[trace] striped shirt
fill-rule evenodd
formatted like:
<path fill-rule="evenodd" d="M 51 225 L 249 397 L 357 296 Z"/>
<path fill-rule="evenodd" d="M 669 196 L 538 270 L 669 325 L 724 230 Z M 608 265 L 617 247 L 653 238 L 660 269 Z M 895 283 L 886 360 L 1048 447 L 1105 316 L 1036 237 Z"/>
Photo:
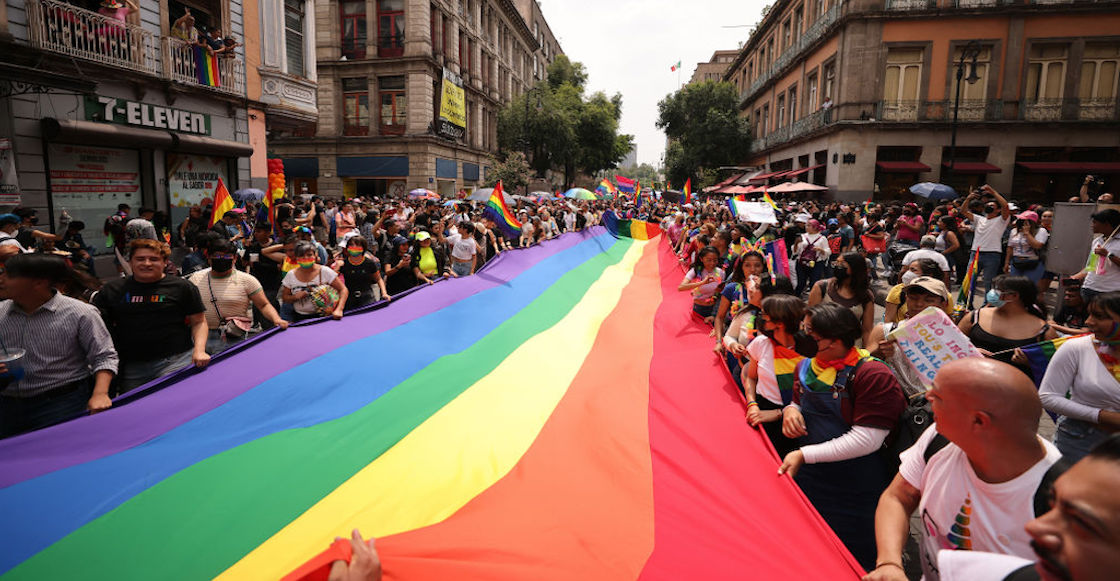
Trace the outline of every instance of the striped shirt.
<path fill-rule="evenodd" d="M 97 309 L 90 305 L 56 292 L 54 296 L 32 313 L 26 313 L 11 300 L 0 301 L 0 337 L 4 347 L 25 349 L 26 353 L 22 361 L 25 374 L 23 378 L 8 385 L 0 391 L 0 395 L 18 397 L 30 397 L 86 378 L 99 370 L 107 370 L 117 374 L 118 358 L 110 335 Z"/>

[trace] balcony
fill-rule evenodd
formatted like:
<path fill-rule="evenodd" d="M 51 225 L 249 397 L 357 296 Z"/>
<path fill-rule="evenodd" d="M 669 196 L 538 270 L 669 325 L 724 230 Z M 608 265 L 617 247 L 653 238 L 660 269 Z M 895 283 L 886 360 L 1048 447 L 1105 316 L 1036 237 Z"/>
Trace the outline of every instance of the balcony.
<path fill-rule="evenodd" d="M 1043 99 L 1041 100 L 1024 102 L 1022 110 L 1022 115 L 1025 120 L 1034 121 L 1058 121 L 1062 119 L 1063 99 Z"/>
<path fill-rule="evenodd" d="M 903 100 L 901 101 L 881 101 L 879 104 L 877 118 L 884 121 L 918 121 L 921 107 L 921 101 L 911 100 Z"/>
<path fill-rule="evenodd" d="M 56 0 L 27 0 L 27 6 L 30 46 L 42 50 L 166 79 L 183 84 L 198 86 L 221 93 L 244 96 L 246 91 L 244 62 L 235 57 L 214 57 L 208 68 L 200 66 L 203 49 L 185 41 L 169 37 L 157 39 L 157 35 L 140 27 Z"/>
<path fill-rule="evenodd" d="M 1114 98 L 1093 98 L 1089 99 L 1081 99 L 1079 103 L 1078 112 L 1078 119 L 1083 120 L 1110 121 L 1117 120 L 1117 100 Z"/>
<path fill-rule="evenodd" d="M 234 57 L 211 56 L 206 53 L 205 48 L 176 38 L 164 37 L 162 41 L 163 53 L 164 76 L 178 83 L 197 86 L 218 92 L 236 95 L 245 95 L 245 70 L 243 61 Z"/>
<path fill-rule="evenodd" d="M 807 49 L 813 46 L 838 20 L 840 15 L 841 3 L 837 2 L 814 22 L 773 61 L 768 68 L 760 71 L 758 77 L 740 94 L 740 103 L 745 102 L 755 94 L 763 86 L 796 60 Z"/>
<path fill-rule="evenodd" d="M 885 9 L 891 11 L 915 11 L 932 9 L 936 7 L 936 0 L 886 0 Z"/>
<path fill-rule="evenodd" d="M 756 138 L 752 140 L 750 148 L 752 154 L 781 144 L 813 132 L 831 123 L 833 111 L 829 109 L 817 111 L 798 120 L 787 126 L 776 129 L 763 137 Z"/>
<path fill-rule="evenodd" d="M 56 0 L 27 0 L 27 7 L 30 42 L 31 46 L 44 50 L 120 68 L 158 75 L 155 35 L 137 26 Z"/>

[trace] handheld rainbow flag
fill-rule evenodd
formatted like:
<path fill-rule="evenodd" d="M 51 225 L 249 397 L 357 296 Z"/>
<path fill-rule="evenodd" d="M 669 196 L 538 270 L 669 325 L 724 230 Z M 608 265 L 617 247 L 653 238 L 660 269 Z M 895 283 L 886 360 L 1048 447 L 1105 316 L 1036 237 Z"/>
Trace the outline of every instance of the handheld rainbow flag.
<path fill-rule="evenodd" d="M 602 179 L 600 183 L 599 187 L 606 191 L 607 193 L 614 194 L 616 190 L 614 186 L 610 181 L 606 179 Z"/>
<path fill-rule="evenodd" d="M 484 210 L 484 215 L 489 216 L 503 233 L 508 238 L 515 238 L 521 236 L 522 224 L 508 207 L 504 200 L 501 181 L 498 181 L 488 201 Z"/>
<path fill-rule="evenodd" d="M 962 310 L 971 310 L 972 306 L 976 275 L 978 268 L 979 251 L 975 251 L 966 268 L 966 273 L 961 285 L 957 299 L 957 307 Z"/>
<path fill-rule="evenodd" d="M 1040 385 L 1050 361 L 1061 346 L 1071 339 L 1088 336 L 1088 334 L 1081 335 L 1061 337 L 1051 340 L 1041 342 L 1026 346 L 1020 348 L 1027 358 L 1031 369 L 1032 375 L 1036 385 Z"/>
<path fill-rule="evenodd" d="M 211 227 L 215 225 L 223 216 L 227 212 L 234 209 L 235 204 L 221 177 L 219 177 L 214 196 L 214 203 L 210 223 Z"/>
<path fill-rule="evenodd" d="M 632 238 L 638 240 L 648 240 L 652 239 L 661 233 L 661 228 L 656 222 L 652 222 L 636 219 L 628 219 L 620 218 L 614 211 L 608 210 L 602 215 L 602 223 L 612 235 L 622 238 Z"/>
<path fill-rule="evenodd" d="M 774 210 L 778 210 L 778 206 L 769 194 L 767 190 L 764 189 L 763 196 L 764 201 L 766 201 Z"/>
<path fill-rule="evenodd" d="M 787 277 L 790 275 L 789 260 L 786 243 L 783 239 L 778 239 L 765 243 L 763 253 L 767 256 L 771 257 L 770 272 Z"/>
<path fill-rule="evenodd" d="M 690 176 L 686 181 L 686 182 L 682 191 L 684 203 L 692 203 L 691 180 Z"/>
<path fill-rule="evenodd" d="M 870 214 L 871 210 L 872 201 L 870 198 L 864 203 L 863 207 L 864 213 L 865 215 Z"/>
<path fill-rule="evenodd" d="M 739 217 L 739 213 L 736 206 L 735 202 L 732 198 L 728 198 L 725 202 L 727 206 L 733 217 L 737 219 Z"/>
<path fill-rule="evenodd" d="M 776 377 L 783 404 L 787 405 L 792 402 L 793 390 L 796 378 L 796 371 L 798 363 L 806 358 L 795 351 L 772 340 L 774 373 Z"/>
<path fill-rule="evenodd" d="M 747 200 L 745 194 L 738 194 L 734 196 L 735 201 L 746 202 Z"/>
<path fill-rule="evenodd" d="M 332 541 L 355 528 L 376 539 L 379 556 L 393 579 L 421 580 L 626 579 L 818 579 L 857 581 L 863 572 L 790 478 L 775 477 L 779 461 L 762 433 L 743 422 L 745 407 L 724 367 L 713 364 L 708 328 L 690 317 L 691 295 L 676 291 L 683 274 L 666 241 L 617 238 L 599 225 L 494 257 L 477 276 L 451 279 L 343 318 L 263 333 L 214 358 L 206 370 L 183 372 L 146 397 L 34 433 L 0 440 L 0 574 L 6 579 L 150 580 L 327 578 Z"/>
<path fill-rule="evenodd" d="M 635 181 L 620 175 L 616 175 L 615 180 L 618 185 L 617 186 L 618 190 L 622 192 L 633 193 L 635 185 Z"/>

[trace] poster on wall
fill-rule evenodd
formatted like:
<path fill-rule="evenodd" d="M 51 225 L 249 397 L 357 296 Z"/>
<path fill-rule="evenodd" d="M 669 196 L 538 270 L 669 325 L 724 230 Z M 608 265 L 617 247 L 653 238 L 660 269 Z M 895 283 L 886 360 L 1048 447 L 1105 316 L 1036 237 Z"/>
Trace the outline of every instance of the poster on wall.
<path fill-rule="evenodd" d="M 11 139 L 3 138 L 0 142 L 0 205 L 9 205 L 16 206 L 21 203 L 21 196 L 16 171 L 14 155 Z"/>
<path fill-rule="evenodd" d="M 194 205 L 199 205 L 205 200 L 212 201 L 220 178 L 231 192 L 235 189 L 228 176 L 228 158 L 189 154 L 168 153 L 166 157 L 167 181 L 171 223 L 175 225 L 181 224 L 189 215 L 189 208 Z"/>
<path fill-rule="evenodd" d="M 95 254 L 110 253 L 102 227 L 105 219 L 116 212 L 119 204 L 128 203 L 136 214 L 141 202 L 141 187 L 138 151 L 94 146 L 57 144 L 52 142 L 48 147 L 50 189 L 55 212 L 60 214 L 64 210 L 76 221 L 83 221 L 87 225 L 82 234 L 88 245 L 92 246 Z"/>
<path fill-rule="evenodd" d="M 461 78 L 457 74 L 444 67 L 441 93 L 439 117 L 436 125 L 437 133 L 450 139 L 457 140 L 462 138 L 465 134 L 466 119 L 465 100 L 465 94 Z"/>

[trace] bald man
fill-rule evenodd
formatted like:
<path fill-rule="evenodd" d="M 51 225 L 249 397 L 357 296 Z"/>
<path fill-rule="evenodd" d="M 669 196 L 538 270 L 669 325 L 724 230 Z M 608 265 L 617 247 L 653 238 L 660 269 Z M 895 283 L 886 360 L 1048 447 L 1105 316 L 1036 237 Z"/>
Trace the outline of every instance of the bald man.
<path fill-rule="evenodd" d="M 993 359 L 967 358 L 942 366 L 927 394 L 936 420 L 910 449 L 902 453 L 899 472 L 879 500 L 875 520 L 877 551 L 876 567 L 864 577 L 865 581 L 906 581 L 901 558 L 908 532 L 910 515 L 918 508 L 921 516 L 921 564 L 925 580 L 938 581 L 937 555 L 940 550 L 975 550 L 1029 558 L 1034 555 L 1024 525 L 1034 517 L 1034 497 L 1050 466 L 1060 459 L 1059 450 L 1036 434 L 1042 409 L 1034 384 L 1011 366 Z"/>

